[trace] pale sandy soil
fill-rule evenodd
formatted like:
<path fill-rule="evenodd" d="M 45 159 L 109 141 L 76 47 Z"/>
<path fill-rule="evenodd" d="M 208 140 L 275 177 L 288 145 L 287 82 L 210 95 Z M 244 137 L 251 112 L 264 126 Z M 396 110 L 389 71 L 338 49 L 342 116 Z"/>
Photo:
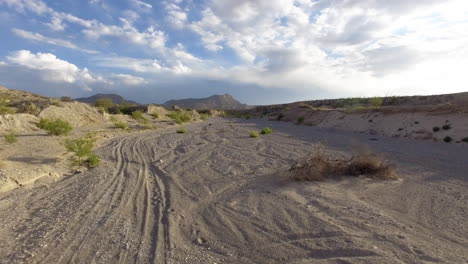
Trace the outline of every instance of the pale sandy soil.
<path fill-rule="evenodd" d="M 100 167 L 53 182 L 42 182 L 0 194 L 0 263 L 307 263 L 468 263 L 468 199 L 467 195 L 468 185 L 468 146 L 374 136 L 295 125 L 291 123 L 254 120 L 248 121 L 213 118 L 209 121 L 187 125 L 188 134 L 175 134 L 176 127 L 126 135 L 103 142 L 98 151 L 106 160 Z M 357 178 L 311 183 L 288 182 L 285 176 L 287 170 L 295 160 L 312 151 L 318 142 L 322 142 L 338 155 L 346 155 L 354 145 L 366 144 L 396 164 L 401 177 L 400 181 L 379 181 Z M 275 132 L 257 139 L 248 137 L 248 131 L 269 125 Z"/>

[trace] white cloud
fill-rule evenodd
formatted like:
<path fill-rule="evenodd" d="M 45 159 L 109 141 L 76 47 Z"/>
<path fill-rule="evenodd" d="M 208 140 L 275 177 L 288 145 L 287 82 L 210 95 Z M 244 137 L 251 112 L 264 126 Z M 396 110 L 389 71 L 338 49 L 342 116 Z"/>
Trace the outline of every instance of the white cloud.
<path fill-rule="evenodd" d="M 167 13 L 166 16 L 166 20 L 171 26 L 175 28 L 181 29 L 186 26 L 185 25 L 187 21 L 187 14 L 175 3 L 169 2 L 165 2 L 164 5 Z"/>
<path fill-rule="evenodd" d="M 11 30 L 16 34 L 16 35 L 29 40 L 41 42 L 50 44 L 52 45 L 64 47 L 81 51 L 86 53 L 95 54 L 99 52 L 93 50 L 83 49 L 81 48 L 69 41 L 60 39 L 46 37 L 38 33 L 35 33 L 15 28 Z"/>
<path fill-rule="evenodd" d="M 130 86 L 134 86 L 148 84 L 148 80 L 147 82 L 144 78 L 127 74 L 115 74 L 111 76 L 111 77 L 119 83 Z"/>
<path fill-rule="evenodd" d="M 142 7 L 151 9 L 153 6 L 150 4 L 143 1 L 137 0 L 131 0 L 133 3 L 139 7 Z"/>

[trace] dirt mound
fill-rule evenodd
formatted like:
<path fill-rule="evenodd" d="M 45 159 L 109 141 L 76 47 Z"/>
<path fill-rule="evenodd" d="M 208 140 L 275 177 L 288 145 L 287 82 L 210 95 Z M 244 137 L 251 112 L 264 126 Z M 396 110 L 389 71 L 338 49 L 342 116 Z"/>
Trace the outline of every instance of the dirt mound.
<path fill-rule="evenodd" d="M 37 126 L 36 125 L 38 121 L 38 119 L 36 116 L 28 114 L 10 114 L 6 115 L 0 115 L 0 133 L 4 133 L 10 131 L 21 132 L 25 132 L 38 130 Z"/>
<path fill-rule="evenodd" d="M 74 102 L 64 102 L 59 106 L 50 106 L 42 111 L 39 115 L 40 118 L 60 118 L 64 119 L 68 121 L 75 127 L 80 127 L 101 122 L 105 122 L 106 119 L 104 115 L 102 114 L 96 109 L 84 103 Z"/>

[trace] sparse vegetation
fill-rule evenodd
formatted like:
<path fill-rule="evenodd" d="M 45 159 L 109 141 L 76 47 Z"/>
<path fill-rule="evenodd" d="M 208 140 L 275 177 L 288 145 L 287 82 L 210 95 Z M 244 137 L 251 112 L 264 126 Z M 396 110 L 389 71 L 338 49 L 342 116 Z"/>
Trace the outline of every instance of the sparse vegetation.
<path fill-rule="evenodd" d="M 244 116 L 246 120 L 252 119 L 251 118 L 251 114 L 249 113 Z"/>
<path fill-rule="evenodd" d="M 373 98 L 369 98 L 369 103 L 374 107 L 381 107 L 383 104 L 383 99 L 380 97 L 371 97 Z"/>
<path fill-rule="evenodd" d="M 67 135 L 71 132 L 73 128 L 69 122 L 60 118 L 56 118 L 58 119 L 41 119 L 38 125 L 38 127 L 47 131 L 49 135 L 53 135 L 57 136 L 62 135 Z"/>
<path fill-rule="evenodd" d="M 235 126 L 234 123 L 230 123 L 229 126 L 232 128 Z"/>
<path fill-rule="evenodd" d="M 144 119 L 143 114 L 144 113 L 140 110 L 135 110 L 137 111 L 133 111 L 132 114 L 132 118 L 134 118 L 136 120 L 142 120 Z"/>
<path fill-rule="evenodd" d="M 151 124 L 147 123 L 144 123 L 143 128 L 146 129 L 151 129 L 152 128 Z"/>
<path fill-rule="evenodd" d="M 452 141 L 453 139 L 449 136 L 447 136 L 443 138 L 443 141 L 447 143 L 453 142 Z"/>
<path fill-rule="evenodd" d="M 184 128 L 180 128 L 176 130 L 176 133 L 183 134 L 189 132 Z"/>
<path fill-rule="evenodd" d="M 280 121 L 284 118 L 284 114 L 283 113 L 279 113 L 277 117 L 277 120 Z"/>
<path fill-rule="evenodd" d="M 304 117 L 300 116 L 302 117 L 298 117 L 297 119 L 297 123 L 301 124 L 302 123 L 304 122 Z"/>
<path fill-rule="evenodd" d="M 128 124 L 126 122 L 122 121 L 116 121 L 118 122 L 114 122 L 114 125 L 118 128 L 125 130 L 128 129 Z"/>
<path fill-rule="evenodd" d="M 437 132 L 440 131 L 440 127 L 436 126 L 432 128 L 433 132 Z"/>
<path fill-rule="evenodd" d="M 185 122 L 190 122 L 192 119 L 191 113 L 183 110 L 174 110 L 167 114 L 168 117 L 174 120 L 177 124 L 181 124 Z"/>
<path fill-rule="evenodd" d="M 397 179 L 395 168 L 389 164 L 381 157 L 367 151 L 362 151 L 352 156 L 352 158 L 348 160 L 340 159 L 332 159 L 326 150 L 324 146 L 320 145 L 317 149 L 317 151 L 307 156 L 293 165 L 289 171 L 289 176 L 291 180 L 298 181 L 317 181 L 344 176 L 355 176 L 353 177 L 363 176 L 376 179 L 392 180 Z"/>
<path fill-rule="evenodd" d="M 261 134 L 267 135 L 265 134 L 271 134 L 273 132 L 271 128 L 270 127 L 266 127 L 261 130 Z"/>
<path fill-rule="evenodd" d="M 466 137 L 461 140 L 461 141 L 467 143 L 468 143 L 468 137 Z"/>
<path fill-rule="evenodd" d="M 258 132 L 259 131 L 251 131 L 249 134 L 250 137 L 253 138 L 258 138 L 260 136 Z"/>
<path fill-rule="evenodd" d="M 99 164 L 100 160 L 99 156 L 92 152 L 96 140 L 93 134 L 88 134 L 88 135 L 74 139 L 67 139 L 65 142 L 65 146 L 68 151 L 74 153 L 74 160 L 78 166 L 82 166 L 85 161 L 90 168 L 95 167 Z"/>
<path fill-rule="evenodd" d="M 8 132 L 10 133 L 4 134 L 5 141 L 10 144 L 16 143 L 17 141 L 16 133 L 13 131 Z"/>
<path fill-rule="evenodd" d="M 158 119 L 160 117 L 158 113 L 155 112 L 151 114 L 152 117 L 156 119 Z"/>
<path fill-rule="evenodd" d="M 0 115 L 12 114 L 15 113 L 15 110 L 12 108 L 8 106 L 8 100 L 3 98 L 0 98 Z"/>
<path fill-rule="evenodd" d="M 38 115 L 41 111 L 41 108 L 39 107 L 34 103 L 30 103 L 25 106 L 22 112 L 34 115 Z"/>
<path fill-rule="evenodd" d="M 71 97 L 67 96 L 62 96 L 60 99 L 60 101 L 65 102 L 71 102 L 72 101 Z"/>

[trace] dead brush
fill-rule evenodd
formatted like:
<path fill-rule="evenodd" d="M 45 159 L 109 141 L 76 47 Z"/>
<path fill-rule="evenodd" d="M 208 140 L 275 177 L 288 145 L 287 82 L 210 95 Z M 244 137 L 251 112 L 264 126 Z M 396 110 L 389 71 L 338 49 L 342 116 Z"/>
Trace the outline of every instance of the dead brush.
<path fill-rule="evenodd" d="M 391 180 L 397 179 L 397 175 L 394 167 L 390 164 L 382 157 L 365 150 L 359 150 L 349 159 L 332 159 L 323 145 L 319 145 L 316 151 L 293 164 L 289 171 L 289 179 L 295 181 L 322 181 L 322 180 L 338 178 L 344 176 L 350 176 L 354 177 L 363 176 L 374 179 Z"/>

